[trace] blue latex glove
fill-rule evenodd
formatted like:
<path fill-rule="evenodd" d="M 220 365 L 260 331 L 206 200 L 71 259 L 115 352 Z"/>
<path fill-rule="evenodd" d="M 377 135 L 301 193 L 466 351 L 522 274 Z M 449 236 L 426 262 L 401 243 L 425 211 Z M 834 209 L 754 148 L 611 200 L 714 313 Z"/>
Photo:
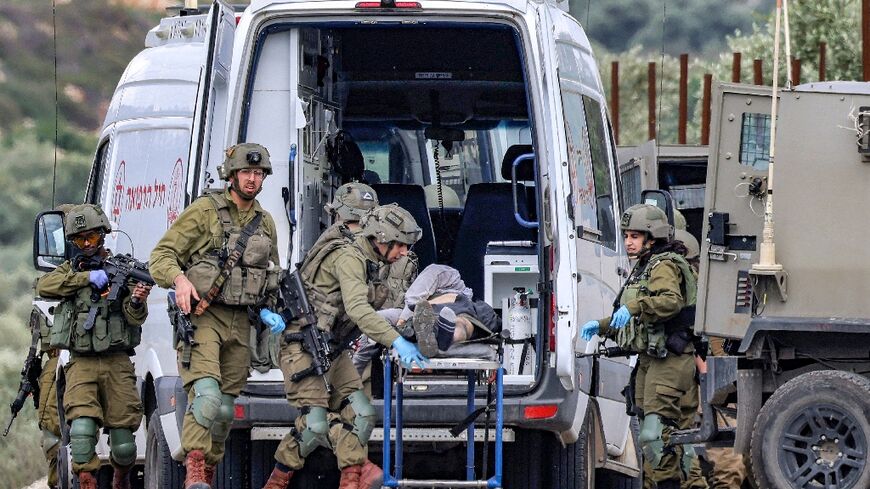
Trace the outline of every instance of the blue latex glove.
<path fill-rule="evenodd" d="M 413 367 L 413 363 L 415 363 L 421 368 L 425 368 L 428 364 L 428 359 L 422 355 L 416 345 L 404 338 L 400 336 L 392 343 L 392 347 L 395 349 L 399 356 L 400 361 L 404 367 L 409 368 Z"/>
<path fill-rule="evenodd" d="M 626 306 L 622 305 L 612 316 L 610 326 L 615 329 L 620 329 L 627 325 L 630 319 L 631 319 L 631 315 Z"/>
<path fill-rule="evenodd" d="M 260 318 L 262 322 L 270 327 L 271 333 L 276 334 L 283 332 L 286 327 L 285 321 L 282 316 L 266 308 L 260 309 Z"/>
<path fill-rule="evenodd" d="M 103 289 L 107 285 L 109 280 L 107 275 L 105 271 L 101 269 L 97 270 L 93 270 L 89 272 L 89 282 L 94 285 L 98 289 Z"/>
<path fill-rule="evenodd" d="M 587 341 L 591 340 L 594 335 L 598 334 L 600 327 L 599 320 L 591 320 L 584 324 L 581 331 L 582 338 Z"/>

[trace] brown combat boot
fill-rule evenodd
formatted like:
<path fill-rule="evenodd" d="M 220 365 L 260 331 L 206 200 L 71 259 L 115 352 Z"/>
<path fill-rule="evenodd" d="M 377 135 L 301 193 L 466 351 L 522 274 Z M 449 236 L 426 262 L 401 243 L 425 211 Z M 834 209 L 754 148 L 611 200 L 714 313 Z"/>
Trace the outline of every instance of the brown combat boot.
<path fill-rule="evenodd" d="M 205 472 L 206 480 L 210 486 L 214 486 L 215 475 L 216 473 L 216 465 L 206 464 L 205 468 Z"/>
<path fill-rule="evenodd" d="M 114 472 L 113 470 L 112 489 L 131 489 L 130 474 L 131 470 L 133 467 L 132 465 L 124 467 L 116 466 L 113 464 Z"/>
<path fill-rule="evenodd" d="M 206 472 L 207 465 L 205 461 L 204 454 L 201 450 L 193 450 L 187 454 L 185 463 L 186 469 L 185 489 L 211 489 Z"/>
<path fill-rule="evenodd" d="M 341 475 L 339 489 L 359 489 L 360 487 L 359 483 L 363 465 L 359 464 L 346 467 L 341 470 Z"/>
<path fill-rule="evenodd" d="M 97 482 L 96 478 L 92 472 L 83 472 L 78 473 L 79 489 L 97 489 Z"/>
<path fill-rule="evenodd" d="M 381 488 L 383 484 L 383 470 L 369 460 L 366 460 L 362 467 L 359 483 L 359 489 L 368 489 Z"/>
<path fill-rule="evenodd" d="M 285 472 L 277 467 L 274 467 L 272 472 L 263 489 L 286 489 L 293 474 L 292 471 Z"/>

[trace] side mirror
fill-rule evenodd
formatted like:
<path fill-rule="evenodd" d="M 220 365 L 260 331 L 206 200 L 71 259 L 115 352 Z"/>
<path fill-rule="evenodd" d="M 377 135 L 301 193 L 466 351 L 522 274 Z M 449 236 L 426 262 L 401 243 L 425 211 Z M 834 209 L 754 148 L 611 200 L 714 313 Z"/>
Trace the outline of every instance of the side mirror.
<path fill-rule="evenodd" d="M 63 225 L 64 214 L 60 211 L 47 211 L 39 214 L 35 221 L 33 245 L 33 259 L 34 267 L 40 271 L 51 271 L 65 261 L 67 248 Z"/>
<path fill-rule="evenodd" d="M 663 190 L 643 190 L 641 194 L 641 203 L 654 205 L 665 211 L 670 225 L 674 227 L 674 210 L 673 199 L 670 193 Z"/>

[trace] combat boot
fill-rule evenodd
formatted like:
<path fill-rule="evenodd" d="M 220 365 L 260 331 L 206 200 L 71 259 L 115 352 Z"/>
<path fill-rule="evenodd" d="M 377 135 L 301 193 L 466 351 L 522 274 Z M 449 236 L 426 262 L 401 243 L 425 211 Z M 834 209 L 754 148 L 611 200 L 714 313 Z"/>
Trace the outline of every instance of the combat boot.
<path fill-rule="evenodd" d="M 339 489 L 360 489 L 360 480 L 363 464 L 359 464 L 346 467 L 341 470 L 341 475 Z"/>
<path fill-rule="evenodd" d="M 362 466 L 358 489 L 368 489 L 381 488 L 383 484 L 383 472 L 380 467 L 368 460 Z"/>
<path fill-rule="evenodd" d="M 207 475 L 206 470 L 207 465 L 205 461 L 204 454 L 201 450 L 193 450 L 187 454 L 185 463 L 186 469 L 185 489 L 211 489 Z"/>
<path fill-rule="evenodd" d="M 112 489 L 131 489 L 130 472 L 133 467 L 132 465 L 124 467 L 117 466 L 113 464 L 114 471 L 113 469 Z"/>
<path fill-rule="evenodd" d="M 263 489 L 286 489 L 293 474 L 293 471 L 284 471 L 275 466 Z"/>
<path fill-rule="evenodd" d="M 78 475 L 79 489 L 97 489 L 97 480 L 92 472 L 80 472 Z"/>
<path fill-rule="evenodd" d="M 214 482 L 216 471 L 216 465 L 206 464 L 205 469 L 205 474 L 207 483 L 211 486 L 214 486 Z"/>

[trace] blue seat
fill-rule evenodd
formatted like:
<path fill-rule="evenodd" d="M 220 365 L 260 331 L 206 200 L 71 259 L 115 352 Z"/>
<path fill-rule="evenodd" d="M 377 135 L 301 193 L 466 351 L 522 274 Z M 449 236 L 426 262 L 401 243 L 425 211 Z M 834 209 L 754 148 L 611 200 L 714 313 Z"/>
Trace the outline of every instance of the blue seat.
<path fill-rule="evenodd" d="M 377 192 L 380 205 L 395 203 L 409 212 L 414 218 L 422 231 L 422 238 L 414 245 L 413 250 L 419 258 L 419 271 L 431 264 L 436 262 L 437 257 L 434 234 L 423 187 L 419 185 L 409 184 L 381 183 L 383 184 L 373 184 L 372 188 Z"/>
<path fill-rule="evenodd" d="M 454 251 L 453 265 L 460 273 L 467 286 L 473 289 L 474 299 L 484 299 L 483 260 L 487 245 L 491 241 L 537 240 L 536 230 L 521 226 L 515 219 L 511 183 L 481 183 L 470 186 L 467 194 L 464 211 L 457 233 Z M 521 216 L 529 221 L 535 215 L 529 210 L 535 208 L 534 198 L 528 199 L 529 194 L 534 195 L 534 188 L 530 188 L 528 193 L 524 184 L 518 183 L 517 193 L 518 197 L 517 207 Z M 502 165 L 502 177 L 510 181 L 512 162 L 521 155 L 532 153 L 532 147 L 528 145 L 514 145 L 507 150 Z M 518 168 L 517 175 L 519 181 L 534 181 L 534 176 L 531 161 L 527 161 Z"/>

